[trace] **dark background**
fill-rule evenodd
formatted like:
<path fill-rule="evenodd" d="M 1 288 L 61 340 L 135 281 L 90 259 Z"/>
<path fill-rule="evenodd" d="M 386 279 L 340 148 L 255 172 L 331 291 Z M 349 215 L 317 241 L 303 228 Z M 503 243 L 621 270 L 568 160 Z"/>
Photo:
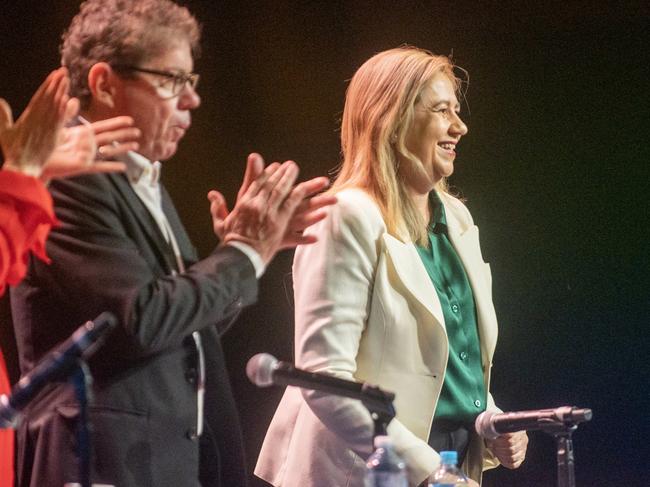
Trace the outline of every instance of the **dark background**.
<path fill-rule="evenodd" d="M 650 9 L 641 2 L 424 2 L 329 1 L 325 2 L 240 2 L 192 1 L 186 3 L 204 25 L 203 56 L 197 63 L 203 104 L 178 154 L 166 163 L 163 177 L 200 252 L 205 256 L 214 245 L 205 193 L 216 186 L 233 202 L 242 176 L 246 154 L 254 149 L 271 160 L 296 159 L 305 178 L 328 173 L 339 163 L 339 125 L 347 79 L 374 53 L 406 43 L 449 55 L 471 74 L 467 102 L 462 111 L 470 132 L 461 142 L 452 184 L 461 191 L 481 231 L 483 253 L 493 270 L 495 307 L 500 318 L 500 334 L 493 372 L 493 394 L 504 411 L 571 405 L 593 408 L 594 419 L 574 434 L 577 486 L 648 486 L 649 341 L 646 332 L 649 308 L 648 205 L 648 44 L 642 36 L 648 28 Z M 279 255 L 262 278 L 260 303 L 246 311 L 225 339 L 228 363 L 242 418 L 251 471 L 268 423 L 283 391 L 253 388 L 245 379 L 244 366 L 251 355 L 264 350 L 286 360 L 292 360 L 292 313 L 283 284 L 290 270 L 291 252 Z M 57 65 L 59 36 L 78 8 L 79 1 L 2 1 L 0 39 L 0 92 L 19 113 L 42 79 Z M 532 432 L 527 462 L 517 471 L 497 470 L 486 474 L 485 486 L 555 486 L 555 449 L 551 437 Z M 11 360 L 12 341 L 5 301 L 0 330 Z"/>

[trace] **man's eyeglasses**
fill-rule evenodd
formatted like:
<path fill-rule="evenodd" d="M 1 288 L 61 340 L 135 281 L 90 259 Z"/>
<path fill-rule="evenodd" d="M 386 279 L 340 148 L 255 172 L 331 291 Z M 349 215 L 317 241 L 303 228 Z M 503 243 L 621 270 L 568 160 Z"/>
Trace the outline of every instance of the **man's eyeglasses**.
<path fill-rule="evenodd" d="M 113 68 L 118 71 L 128 71 L 149 74 L 159 76 L 165 79 L 157 86 L 161 88 L 172 97 L 179 95 L 187 83 L 192 89 L 196 89 L 199 79 L 199 74 L 196 73 L 174 72 L 143 68 L 130 65 L 114 65 Z"/>

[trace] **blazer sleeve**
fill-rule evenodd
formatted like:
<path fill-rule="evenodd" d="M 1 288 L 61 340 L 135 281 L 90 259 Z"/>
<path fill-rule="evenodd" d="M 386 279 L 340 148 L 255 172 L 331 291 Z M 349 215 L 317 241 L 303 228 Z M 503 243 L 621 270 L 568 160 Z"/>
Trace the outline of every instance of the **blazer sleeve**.
<path fill-rule="evenodd" d="M 356 357 L 365 328 L 374 324 L 368 323 L 374 279 L 382 237 L 386 229 L 378 209 L 367 197 L 345 192 L 337 194 L 339 202 L 331 210 L 327 218 L 311 229 L 318 237 L 317 243 L 297 249 L 293 265 L 296 329 L 296 366 L 314 372 L 324 373 L 355 381 Z M 364 460 L 372 453 L 373 422 L 367 410 L 359 401 L 327 395 L 316 391 L 302 390 L 303 397 L 310 408 L 323 424 Z M 437 455 L 425 442 L 418 438 L 395 418 L 389 425 L 388 432 L 393 439 L 397 451 L 407 461 L 411 483 L 419 483 L 434 469 Z"/>
<path fill-rule="evenodd" d="M 195 331 L 211 326 L 238 308 L 253 303 L 257 296 L 257 282 L 253 265 L 243 253 L 231 247 L 218 247 L 206 258 L 190 266 L 184 274 L 166 275 L 152 256 L 151 247 L 140 233 L 133 231 L 138 223 L 130 214 L 129 208 L 106 174 L 58 181 L 52 187 L 56 211 L 62 226 L 52 233 L 47 248 L 53 263 L 49 266 L 35 264 L 32 278 L 59 300 L 66 299 L 66 306 L 87 318 L 102 310 L 109 310 L 117 315 L 127 336 L 146 353 L 152 353 L 181 343 L 183 338 Z"/>

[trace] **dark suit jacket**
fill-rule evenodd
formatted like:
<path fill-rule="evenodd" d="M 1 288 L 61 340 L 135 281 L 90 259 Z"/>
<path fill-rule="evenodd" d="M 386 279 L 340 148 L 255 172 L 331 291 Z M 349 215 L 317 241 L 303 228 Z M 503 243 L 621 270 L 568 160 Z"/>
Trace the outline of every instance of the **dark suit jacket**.
<path fill-rule="evenodd" d="M 208 486 L 237 486 L 246 484 L 241 436 L 216 324 L 222 322 L 257 298 L 257 282 L 251 261 L 241 252 L 231 247 L 218 247 L 208 258 L 199 261 L 167 193 L 163 189 L 163 207 L 177 239 L 187 270 L 181 275 L 171 275 L 175 262 L 172 252 L 147 209 L 137 197 L 124 175 L 91 175 L 53 183 L 51 189 L 60 226 L 52 232 L 47 249 L 52 265 L 32 260 L 27 278 L 12 293 L 12 306 L 22 372 L 27 372 L 50 348 L 70 335 L 80 324 L 106 310 L 116 313 L 121 325 L 90 361 L 94 381 L 90 412 L 93 434 L 92 481 L 123 487 L 184 487 Z M 74 431 L 78 408 L 69 384 L 57 384 L 46 389 L 29 411 L 18 433 L 18 476 L 20 486 L 62 487 L 65 482 L 77 481 Z M 191 332 L 200 331 L 206 356 L 205 434 L 196 437 L 197 398 L 196 394 L 197 356 Z"/>

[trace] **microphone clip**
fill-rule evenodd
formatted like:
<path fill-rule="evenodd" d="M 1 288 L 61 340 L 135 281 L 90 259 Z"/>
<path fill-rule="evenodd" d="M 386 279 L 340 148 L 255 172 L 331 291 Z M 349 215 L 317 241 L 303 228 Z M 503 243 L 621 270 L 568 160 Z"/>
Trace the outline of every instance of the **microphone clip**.
<path fill-rule="evenodd" d="M 364 383 L 362 387 L 362 393 L 361 402 L 367 408 L 370 413 L 374 423 L 374 437 L 387 435 L 387 426 L 396 415 L 396 411 L 393 402 L 396 394 L 383 390 L 379 387 Z"/>

